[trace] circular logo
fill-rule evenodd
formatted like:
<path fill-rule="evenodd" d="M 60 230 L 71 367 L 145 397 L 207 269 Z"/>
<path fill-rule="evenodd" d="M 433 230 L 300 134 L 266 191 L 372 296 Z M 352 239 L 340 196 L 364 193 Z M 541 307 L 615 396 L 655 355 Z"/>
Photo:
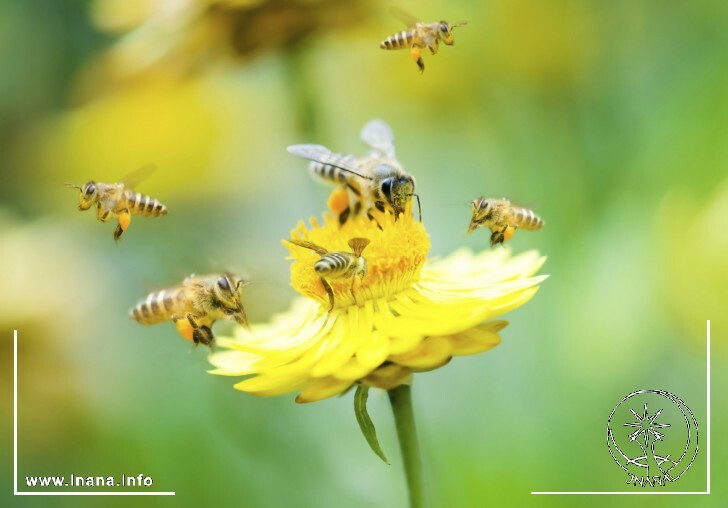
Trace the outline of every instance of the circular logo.
<path fill-rule="evenodd" d="M 638 486 L 661 486 L 679 479 L 691 466 L 698 452 L 698 424 L 691 411 L 680 398 L 668 392 L 660 390 L 638 390 L 624 397 L 611 412 L 607 426 L 607 444 L 610 454 L 618 465 L 629 474 L 628 483 Z"/>

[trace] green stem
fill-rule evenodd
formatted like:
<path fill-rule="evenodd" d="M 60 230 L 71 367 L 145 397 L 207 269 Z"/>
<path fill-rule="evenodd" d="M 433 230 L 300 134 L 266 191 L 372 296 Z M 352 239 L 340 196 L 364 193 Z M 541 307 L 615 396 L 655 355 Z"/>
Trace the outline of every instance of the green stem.
<path fill-rule="evenodd" d="M 419 450 L 415 426 L 411 394 L 411 386 L 402 384 L 388 392 L 393 412 L 408 486 L 410 506 L 412 508 L 421 508 L 425 506 L 425 499 L 421 456 Z"/>

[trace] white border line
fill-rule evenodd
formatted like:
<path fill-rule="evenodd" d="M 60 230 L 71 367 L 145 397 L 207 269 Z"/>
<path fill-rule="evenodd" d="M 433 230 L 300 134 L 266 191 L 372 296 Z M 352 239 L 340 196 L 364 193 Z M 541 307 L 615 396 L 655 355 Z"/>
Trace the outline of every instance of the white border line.
<path fill-rule="evenodd" d="M 103 492 L 87 491 L 70 491 L 60 490 L 56 492 L 52 492 L 18 491 L 18 442 L 17 438 L 18 432 L 17 390 L 18 382 L 18 354 L 17 337 L 18 331 L 14 329 L 13 387 L 13 472 L 14 496 L 118 496 L 175 496 L 176 492 L 151 491 L 147 492 L 131 491 L 120 491 L 116 492 L 110 491 Z"/>
<path fill-rule="evenodd" d="M 706 372 L 706 437 L 706 455 L 707 465 L 706 469 L 707 475 L 706 494 L 710 494 L 711 488 L 711 453 L 710 449 L 711 401 L 711 373 L 710 350 L 711 321 L 707 319 L 707 327 L 706 331 L 707 335 Z"/>
<path fill-rule="evenodd" d="M 711 487 L 710 462 L 710 421 L 711 417 L 710 404 L 711 390 L 710 367 L 710 320 L 707 320 L 706 338 L 706 392 L 707 396 L 706 411 L 706 442 L 707 478 L 706 491 L 700 492 L 683 492 L 655 491 L 626 491 L 604 492 L 577 492 L 573 491 L 551 492 L 538 492 L 532 491 L 531 495 L 709 495 Z"/>

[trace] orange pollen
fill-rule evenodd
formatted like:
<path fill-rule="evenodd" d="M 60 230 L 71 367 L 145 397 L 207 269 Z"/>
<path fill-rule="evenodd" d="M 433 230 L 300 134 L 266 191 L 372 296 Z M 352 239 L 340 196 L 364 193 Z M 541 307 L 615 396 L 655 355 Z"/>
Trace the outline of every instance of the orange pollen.
<path fill-rule="evenodd" d="M 131 216 L 128 212 L 124 212 L 119 215 L 118 219 L 120 227 L 121 227 L 122 231 L 126 231 L 130 224 L 131 220 Z"/>
<path fill-rule="evenodd" d="M 175 325 L 179 334 L 185 339 L 191 341 L 193 340 L 193 333 L 194 331 L 192 326 L 187 319 L 180 319 L 176 321 Z"/>

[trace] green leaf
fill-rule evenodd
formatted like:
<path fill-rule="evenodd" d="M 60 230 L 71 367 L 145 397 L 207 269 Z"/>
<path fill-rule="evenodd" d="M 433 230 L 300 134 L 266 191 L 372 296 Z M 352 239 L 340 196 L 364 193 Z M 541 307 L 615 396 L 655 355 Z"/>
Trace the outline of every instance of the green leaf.
<path fill-rule="evenodd" d="M 367 442 L 374 453 L 382 459 L 385 463 L 389 465 L 388 460 L 381 449 L 376 435 L 376 431 L 373 423 L 367 411 L 366 407 L 368 396 L 369 387 L 363 385 L 359 385 L 354 396 L 354 406 L 356 418 L 362 432 Z"/>

